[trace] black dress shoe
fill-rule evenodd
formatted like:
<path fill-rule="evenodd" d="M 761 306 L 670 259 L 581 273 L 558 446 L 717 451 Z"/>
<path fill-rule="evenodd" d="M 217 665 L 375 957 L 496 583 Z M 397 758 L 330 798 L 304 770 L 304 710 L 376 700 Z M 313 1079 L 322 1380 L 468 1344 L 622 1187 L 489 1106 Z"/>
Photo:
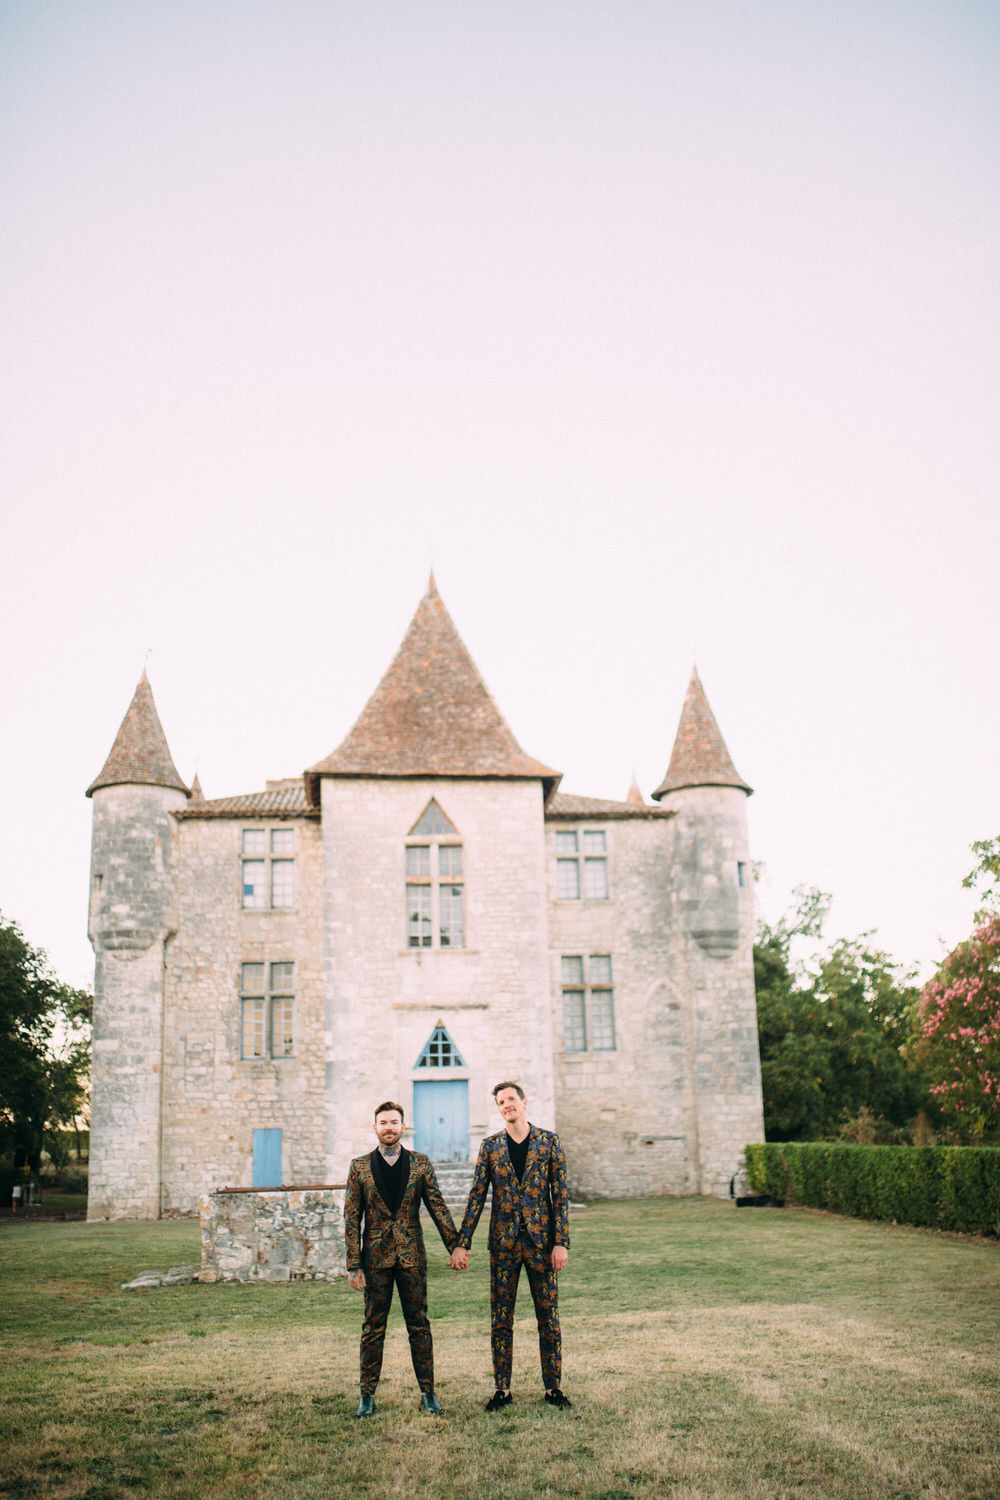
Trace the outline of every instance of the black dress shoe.
<path fill-rule="evenodd" d="M 488 1412 L 494 1412 L 504 1408 L 512 1404 L 512 1396 L 510 1392 L 505 1392 L 497 1390 L 486 1405 L 484 1409 Z"/>
<path fill-rule="evenodd" d="M 433 1415 L 442 1415 L 442 1408 L 438 1399 L 433 1391 L 421 1393 L 421 1404 L 423 1411 L 427 1412 Z"/>
<path fill-rule="evenodd" d="M 572 1404 L 570 1400 L 563 1394 L 559 1387 L 546 1390 L 544 1398 L 545 1402 L 550 1405 L 559 1408 L 571 1408 Z"/>
<path fill-rule="evenodd" d="M 368 1417 L 374 1415 L 376 1410 L 375 1404 L 373 1396 L 362 1393 L 359 1402 L 355 1415 L 358 1418 Z"/>

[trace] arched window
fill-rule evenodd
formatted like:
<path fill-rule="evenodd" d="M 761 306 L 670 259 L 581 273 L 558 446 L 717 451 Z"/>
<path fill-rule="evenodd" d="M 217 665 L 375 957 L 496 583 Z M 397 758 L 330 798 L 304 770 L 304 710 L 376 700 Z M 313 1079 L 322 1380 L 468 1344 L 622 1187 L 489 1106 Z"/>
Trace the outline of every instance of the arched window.
<path fill-rule="evenodd" d="M 406 943 L 409 948 L 455 948 L 465 946 L 464 901 L 464 866 L 461 836 L 433 797 L 407 836 L 405 847 L 406 908 Z"/>

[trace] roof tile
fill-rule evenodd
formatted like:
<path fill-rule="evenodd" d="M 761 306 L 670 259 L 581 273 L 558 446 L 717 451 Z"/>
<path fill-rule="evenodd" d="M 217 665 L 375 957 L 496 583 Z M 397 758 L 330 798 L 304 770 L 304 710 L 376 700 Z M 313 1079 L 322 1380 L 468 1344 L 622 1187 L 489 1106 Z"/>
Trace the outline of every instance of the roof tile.
<path fill-rule="evenodd" d="M 189 794 L 189 789 L 182 781 L 173 762 L 147 677 L 144 671 L 106 762 L 98 776 L 87 789 L 87 797 L 98 789 L 114 785 L 131 784 L 146 784 L 174 788 Z"/>
<path fill-rule="evenodd" d="M 731 759 L 695 668 L 692 672 L 667 773 L 652 797 L 658 801 L 670 792 L 683 788 L 710 785 L 731 786 L 751 794 L 752 790 L 739 776 Z"/>
<path fill-rule="evenodd" d="M 307 801 L 303 777 L 269 782 L 266 791 L 196 802 L 177 812 L 175 816 L 181 819 L 265 818 L 318 817 L 318 809 L 310 807 Z"/>
<path fill-rule="evenodd" d="M 318 803 L 318 781 L 322 776 L 509 778 L 543 780 L 547 793 L 558 781 L 561 774 L 524 753 L 499 711 L 438 594 L 433 577 L 395 657 L 349 734 L 335 751 L 305 772 L 310 799 Z"/>
<path fill-rule="evenodd" d="M 586 820 L 620 820 L 642 818 L 663 819 L 674 816 L 674 810 L 631 801 L 623 802 L 579 796 L 557 792 L 550 797 L 545 809 L 545 821 Z"/>

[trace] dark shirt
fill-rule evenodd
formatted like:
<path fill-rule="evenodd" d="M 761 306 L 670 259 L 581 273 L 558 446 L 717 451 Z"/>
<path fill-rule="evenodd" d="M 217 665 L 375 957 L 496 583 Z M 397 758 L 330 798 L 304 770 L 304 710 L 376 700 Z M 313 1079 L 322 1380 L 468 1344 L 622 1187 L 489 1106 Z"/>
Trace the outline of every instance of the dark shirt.
<path fill-rule="evenodd" d="M 530 1139 L 530 1132 L 519 1144 L 507 1133 L 507 1146 L 510 1160 L 519 1181 L 523 1181 Z"/>
<path fill-rule="evenodd" d="M 398 1211 L 408 1182 L 409 1170 L 409 1154 L 403 1147 L 395 1163 L 388 1164 L 377 1147 L 371 1156 L 372 1173 L 378 1190 L 390 1212 L 394 1217 Z"/>

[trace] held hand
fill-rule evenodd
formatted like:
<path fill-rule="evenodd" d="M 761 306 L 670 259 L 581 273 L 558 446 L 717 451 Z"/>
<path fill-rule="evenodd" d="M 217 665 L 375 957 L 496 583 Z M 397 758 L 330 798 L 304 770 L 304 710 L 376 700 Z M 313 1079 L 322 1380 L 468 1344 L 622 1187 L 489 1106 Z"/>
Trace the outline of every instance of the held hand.
<path fill-rule="evenodd" d="M 551 1263 L 553 1271 L 557 1273 L 566 1267 L 568 1260 L 568 1252 L 565 1246 L 559 1245 L 555 1245 L 552 1250 L 551 1255 Z"/>
<path fill-rule="evenodd" d="M 365 1276 L 363 1270 L 359 1269 L 356 1273 L 349 1278 L 349 1283 L 352 1288 L 357 1291 L 363 1291 L 366 1285 Z"/>
<path fill-rule="evenodd" d="M 451 1269 L 464 1271 L 468 1269 L 469 1258 L 468 1251 L 462 1247 L 457 1247 L 452 1251 L 449 1263 Z"/>

